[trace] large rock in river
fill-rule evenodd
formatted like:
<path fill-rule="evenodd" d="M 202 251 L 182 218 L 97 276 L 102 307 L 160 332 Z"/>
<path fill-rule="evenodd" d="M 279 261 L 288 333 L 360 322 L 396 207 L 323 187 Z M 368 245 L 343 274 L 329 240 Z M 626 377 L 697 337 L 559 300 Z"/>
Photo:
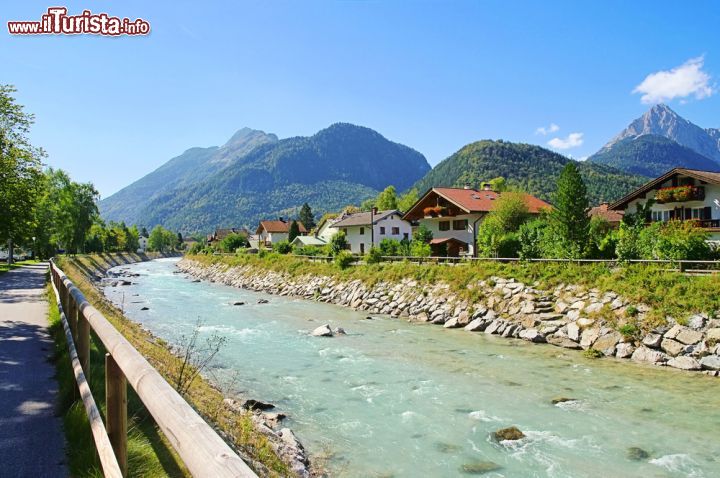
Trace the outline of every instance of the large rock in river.
<path fill-rule="evenodd" d="M 506 428 L 497 430 L 498 431 L 493 432 L 493 438 L 498 441 L 512 441 L 519 440 L 525 438 L 525 434 L 515 426 Z"/>
<path fill-rule="evenodd" d="M 318 327 L 314 330 L 313 330 L 311 334 L 312 336 L 321 337 L 332 337 L 333 333 L 329 325 L 330 324 L 325 324 Z"/>

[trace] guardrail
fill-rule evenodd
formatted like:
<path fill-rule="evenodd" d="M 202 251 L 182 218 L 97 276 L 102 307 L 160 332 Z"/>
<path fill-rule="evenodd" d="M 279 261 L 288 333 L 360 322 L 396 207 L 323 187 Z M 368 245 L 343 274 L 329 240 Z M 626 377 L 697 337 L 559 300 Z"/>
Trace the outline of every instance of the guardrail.
<path fill-rule="evenodd" d="M 87 413 L 103 472 L 106 477 L 119 478 L 127 475 L 127 382 L 131 385 L 166 437 L 194 477 L 226 477 L 257 478 L 256 474 L 159 373 L 113 326 L 104 316 L 87 301 L 82 293 L 51 260 L 51 277 L 69 349 L 76 381 Z M 90 356 L 90 329 L 94 332 L 107 351 L 105 359 L 106 416 L 104 424 L 87 382 Z"/>

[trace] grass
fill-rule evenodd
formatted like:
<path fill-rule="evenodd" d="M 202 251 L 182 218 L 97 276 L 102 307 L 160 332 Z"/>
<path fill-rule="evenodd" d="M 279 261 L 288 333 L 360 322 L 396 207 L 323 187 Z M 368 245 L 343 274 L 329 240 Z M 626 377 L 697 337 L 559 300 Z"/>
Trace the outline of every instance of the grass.
<path fill-rule="evenodd" d="M 34 260 L 25 260 L 21 261 L 13 262 L 13 264 L 9 264 L 6 262 L 0 262 L 0 275 L 11 270 L 21 267 L 25 265 L 29 265 L 38 263 L 40 261 Z"/>
<path fill-rule="evenodd" d="M 169 382 L 173 383 L 181 364 L 180 360 L 170 352 L 166 343 L 161 339 L 154 337 L 134 322 L 123 316 L 91 283 L 87 276 L 114 266 L 115 262 L 111 256 L 83 255 L 71 258 L 67 257 L 60 258 L 59 265 L 76 286 L 81 289 L 87 300 L 97 308 Z M 279 477 L 290 475 L 288 467 L 275 453 L 268 439 L 256 430 L 250 414 L 236 414 L 223 405 L 224 396 L 221 391 L 204 378 L 198 377 L 192 384 L 185 398 L 198 412 L 226 433 L 246 456 L 251 458 L 250 466 L 261 476 Z M 146 472 L 147 466 L 141 463 L 136 463 L 143 472 L 135 476 L 156 476 L 151 472 Z M 104 364 L 104 354 L 91 357 L 91 363 Z M 139 457 L 143 451 L 150 453 L 149 449 L 138 446 L 137 451 Z M 104 385 L 100 382 L 98 391 L 104 396 Z M 180 468 L 181 475 L 170 474 L 167 476 L 185 476 L 186 472 Z M 92 346 L 96 347 L 99 341 L 94 338 Z M 91 385 L 94 395 L 96 388 L 92 381 Z M 160 449 L 160 457 L 165 453 Z M 131 461 L 129 468 L 134 467 Z"/>
<path fill-rule="evenodd" d="M 59 413 L 63 418 L 63 422 L 67 445 L 66 451 L 70 474 L 74 477 L 102 477 L 101 465 L 95 451 L 95 447 L 85 409 L 77 394 L 77 388 L 72 369 L 64 332 L 52 287 L 48 284 L 48 299 L 51 305 L 49 314 L 50 332 L 55 342 L 54 358 L 59 386 Z M 175 477 L 183 477 L 190 476 L 169 444 L 164 438 L 140 400 L 130 387 L 128 393 L 128 465 L 130 477 L 162 476 Z M 95 400 L 104 418 L 105 411 L 104 366 L 105 350 L 99 340 L 93 340 L 91 344 L 89 383 Z"/>
<path fill-rule="evenodd" d="M 454 265 L 420 265 L 407 262 L 385 263 L 353 266 L 343 269 L 332 263 L 312 262 L 301 258 L 270 253 L 262 257 L 249 254 L 242 254 L 235 256 L 212 256 L 200 255 L 188 257 L 204 264 L 222 263 L 231 266 L 249 266 L 286 273 L 292 277 L 307 276 L 327 276 L 344 281 L 360 280 L 370 286 L 379 282 L 397 282 L 406 278 L 430 285 L 440 282 L 448 283 L 451 291 L 466 299 L 477 300 L 481 298 L 481 292 L 467 285 L 494 276 L 516 279 L 527 284 L 534 284 L 539 288 L 549 290 L 561 284 L 575 284 L 588 289 L 595 288 L 603 292 L 617 292 L 634 304 L 627 309 L 637 311 L 636 305 L 645 304 L 652 309 L 638 325 L 645 330 L 666 322 L 666 316 L 671 316 L 682 323 L 690 315 L 702 312 L 712 314 L 720 313 L 720 279 L 716 276 L 691 276 L 677 272 L 664 270 L 662 266 L 646 264 L 633 264 L 621 267 L 614 267 L 602 264 L 546 263 L 530 262 L 504 263 L 487 261 Z"/>

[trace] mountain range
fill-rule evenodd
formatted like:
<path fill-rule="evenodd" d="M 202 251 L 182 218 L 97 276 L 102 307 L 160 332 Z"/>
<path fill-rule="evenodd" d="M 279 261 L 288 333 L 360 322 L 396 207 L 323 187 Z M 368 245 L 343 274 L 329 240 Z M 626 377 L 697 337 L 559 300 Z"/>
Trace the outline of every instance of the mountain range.
<path fill-rule="evenodd" d="M 564 166 L 573 160 L 539 146 L 498 140 L 486 140 L 470 143 L 431 169 L 424 156 L 410 147 L 390 141 L 374 130 L 345 123 L 337 123 L 311 136 L 280 139 L 275 135 L 247 128 L 237 131 L 223 146 L 191 148 L 125 188 L 100 202 L 102 218 L 151 227 L 157 224 L 185 232 L 206 232 L 222 226 L 254 226 L 260 219 L 295 215 L 302 204 L 308 201 L 316 214 L 336 210 L 374 196 L 388 185 L 394 185 L 399 192 L 415 186 L 421 193 L 433 186 L 478 186 L 482 182 L 502 175 L 510 184 L 551 202 L 557 177 Z M 659 103 L 635 120 L 586 161 L 575 162 L 587 186 L 590 201 L 595 204 L 615 200 L 648 180 L 676 167 L 720 171 L 720 129 L 704 129 L 686 120 L 665 105 Z"/>
<path fill-rule="evenodd" d="M 371 129 L 339 122 L 311 136 L 279 139 L 274 135 L 246 128 L 239 131 L 222 147 L 191 148 L 146 176 L 100 202 L 101 215 L 106 219 L 150 226 L 158 224 L 186 232 L 209 231 L 222 226 L 254 225 L 261 219 L 295 214 L 304 202 L 311 203 L 316 213 L 335 210 L 351 204 L 357 204 L 374 195 L 391 183 L 400 190 L 407 189 L 431 169 L 422 154 L 406 146 L 390 141 Z"/>
<path fill-rule="evenodd" d="M 710 128 L 704 129 L 683 118 L 665 104 L 658 104 L 636 119 L 592 156 L 587 161 L 608 165 L 630 173 L 653 177 L 658 176 L 675 167 L 716 171 L 720 169 L 720 129 Z"/>

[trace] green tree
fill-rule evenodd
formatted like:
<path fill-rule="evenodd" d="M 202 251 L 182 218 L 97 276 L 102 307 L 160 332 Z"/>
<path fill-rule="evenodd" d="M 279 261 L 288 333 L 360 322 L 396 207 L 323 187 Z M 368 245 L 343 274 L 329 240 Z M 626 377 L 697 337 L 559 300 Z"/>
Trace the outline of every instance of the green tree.
<path fill-rule="evenodd" d="M 555 195 L 555 208 L 550 214 L 549 219 L 557 256 L 567 258 L 580 258 L 584 256 L 587 249 L 589 229 L 589 219 L 587 212 L 589 205 L 586 187 L 575 164 L 571 162 L 564 167 L 557 181 L 557 189 Z"/>
<path fill-rule="evenodd" d="M 544 218 L 540 218 L 523 223 L 518 230 L 518 237 L 520 244 L 519 257 L 522 259 L 532 259 L 544 257 L 546 246 L 546 239 L 548 228 L 548 221 Z"/>
<path fill-rule="evenodd" d="M 304 226 L 307 231 L 313 230 L 316 226 L 315 220 L 310 206 L 307 202 L 302 205 L 299 214 L 299 220 Z"/>
<path fill-rule="evenodd" d="M 493 191 L 498 192 L 504 192 L 508 190 L 508 185 L 506 179 L 503 177 L 496 177 L 482 184 L 482 187 L 489 186 Z"/>
<path fill-rule="evenodd" d="M 238 248 L 245 247 L 249 245 L 246 235 L 233 233 L 227 235 L 220 241 L 218 246 L 221 251 L 228 253 L 234 253 Z"/>
<path fill-rule="evenodd" d="M 412 188 L 404 194 L 399 197 L 397 201 L 397 208 L 401 211 L 406 212 L 418 201 L 419 197 L 419 193 L 417 188 Z"/>
<path fill-rule="evenodd" d="M 41 159 L 45 156 L 42 150 L 31 145 L 28 136 L 30 128 L 34 121 L 34 116 L 25 112 L 22 105 L 17 104 L 14 95 L 16 89 L 9 85 L 0 85 L 0 241 L 8 243 L 10 253 L 8 262 L 12 262 L 14 242 L 28 240 L 36 218 L 34 212 L 41 186 Z"/>
<path fill-rule="evenodd" d="M 348 250 L 349 245 L 346 235 L 343 231 L 339 231 L 334 234 L 330 240 L 329 245 L 330 254 L 334 256 L 338 255 L 342 251 Z"/>
<path fill-rule="evenodd" d="M 433 234 L 431 230 L 424 224 L 420 224 L 416 230 L 414 234 L 414 240 L 424 243 L 429 243 L 433 238 Z"/>
<path fill-rule="evenodd" d="M 166 229 L 159 225 L 154 227 L 149 236 L 148 243 L 149 249 L 161 252 L 167 252 L 171 250 L 176 241 L 176 236 L 173 232 Z"/>
<path fill-rule="evenodd" d="M 289 227 L 288 234 L 288 242 L 291 243 L 294 239 L 300 235 L 300 230 L 297 221 L 293 220 L 290 225 Z"/>
<path fill-rule="evenodd" d="M 398 208 L 398 202 L 397 197 L 396 190 L 394 186 L 390 185 L 391 186 L 386 187 L 383 191 L 379 193 L 375 201 L 375 207 L 379 210 L 393 210 Z"/>
<path fill-rule="evenodd" d="M 494 209 L 485 217 L 481 224 L 477 239 L 478 254 L 487 257 L 515 257 L 519 252 L 519 241 L 516 233 L 520 227 L 529 217 L 529 211 L 523 195 L 519 193 L 504 192 L 496 201 Z"/>

